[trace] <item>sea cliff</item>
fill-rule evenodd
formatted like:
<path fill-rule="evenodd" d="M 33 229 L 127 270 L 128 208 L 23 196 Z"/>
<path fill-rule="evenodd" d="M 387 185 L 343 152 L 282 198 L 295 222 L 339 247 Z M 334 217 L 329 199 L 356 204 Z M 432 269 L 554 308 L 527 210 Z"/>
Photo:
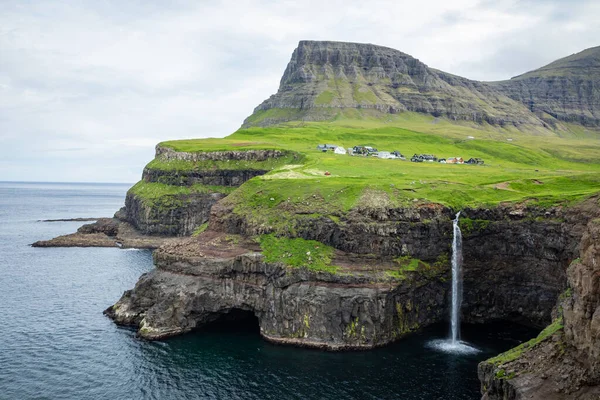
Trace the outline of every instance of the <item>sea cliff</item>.
<path fill-rule="evenodd" d="M 414 330 L 445 319 L 447 315 L 450 267 L 449 260 L 454 209 L 440 204 L 421 202 L 398 207 L 381 201 L 360 201 L 346 212 L 333 215 L 306 212 L 303 204 L 280 203 L 277 207 L 262 211 L 257 206 L 246 208 L 245 197 L 233 194 L 206 206 L 210 217 L 201 233 L 159 248 L 154 255 L 156 269 L 142 277 L 136 286 L 105 312 L 118 323 L 137 326 L 139 336 L 149 339 L 159 339 L 191 331 L 225 315 L 247 312 L 258 318 L 262 335 L 271 341 L 330 349 L 364 349 L 386 344 Z M 579 255 L 578 246 L 587 222 L 599 214 L 595 197 L 568 207 L 519 204 L 504 204 L 487 208 L 463 208 L 461 222 L 465 251 L 463 320 L 480 323 L 503 319 L 541 328 L 552 322 L 552 311 L 558 297 L 567 287 L 566 267 Z M 332 248 L 332 254 L 326 267 L 312 269 L 309 256 L 305 265 L 289 265 L 284 257 L 297 256 L 291 252 L 274 261 L 265 259 L 261 238 L 272 236 L 310 242 L 314 248 Z M 185 176 L 185 183 L 192 174 L 173 171 L 168 179 Z M 285 223 L 264 217 L 270 213 L 285 216 Z M 158 220 L 157 224 L 171 227 L 171 219 Z"/>
<path fill-rule="evenodd" d="M 589 222 L 581 241 L 579 258 L 575 259 L 567 269 L 568 287 L 559 298 L 555 312 L 555 321 L 536 338 L 516 348 L 479 364 L 479 375 L 482 385 L 483 398 L 488 400 L 501 399 L 600 399 L 600 220 L 596 219 Z"/>

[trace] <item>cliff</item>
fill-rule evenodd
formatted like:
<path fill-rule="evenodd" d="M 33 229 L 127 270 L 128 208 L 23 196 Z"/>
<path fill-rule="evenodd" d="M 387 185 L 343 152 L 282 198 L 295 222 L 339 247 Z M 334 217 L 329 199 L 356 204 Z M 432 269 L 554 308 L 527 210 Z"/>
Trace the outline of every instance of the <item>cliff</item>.
<path fill-rule="evenodd" d="M 143 276 L 133 290 L 127 291 L 117 303 L 105 312 L 118 323 L 137 326 L 139 336 L 149 339 L 159 339 L 191 331 L 225 315 L 245 311 L 257 317 L 264 337 L 270 341 L 330 349 L 369 348 L 388 343 L 415 329 L 443 320 L 447 316 L 449 283 L 449 251 L 451 243 L 452 211 L 443 207 L 381 210 L 363 209 L 338 226 L 325 219 L 313 221 L 307 226 L 296 225 L 299 240 L 315 243 L 311 249 L 332 247 L 331 267 L 317 269 L 310 267 L 310 255 L 299 268 L 286 264 L 286 257 L 298 257 L 294 250 L 285 250 L 277 261 L 268 261 L 263 254 L 268 250 L 253 240 L 259 230 L 263 236 L 268 233 L 263 226 L 254 226 L 251 221 L 234 221 L 235 215 L 222 207 L 213 207 L 209 231 L 173 245 L 164 246 L 155 253 L 156 269 Z M 473 219 L 465 219 L 464 230 L 465 255 L 464 320 L 482 322 L 505 319 L 542 327 L 549 323 L 556 298 L 566 287 L 565 267 L 576 255 L 584 224 L 597 211 L 594 207 L 595 198 L 573 210 L 525 208 L 472 209 L 464 211 Z M 547 219 L 535 219 L 548 212 Z"/>
<path fill-rule="evenodd" d="M 261 150 L 198 152 L 178 152 L 168 147 L 157 145 L 155 159 L 144 168 L 141 181 L 129 190 L 126 197 L 124 209 L 118 214 L 120 218 L 129 222 L 141 233 L 147 235 L 178 236 L 188 236 L 208 221 L 210 210 L 213 205 L 243 183 L 252 178 L 269 172 L 273 167 L 291 162 L 302 157 L 292 151 L 259 149 Z"/>
<path fill-rule="evenodd" d="M 359 274 L 347 272 L 330 273 L 287 267 L 281 262 L 265 262 L 264 256 L 253 251 L 253 243 L 240 237 L 208 231 L 196 238 L 192 238 L 173 246 L 164 246 L 154 254 L 156 269 L 142 277 L 133 290 L 126 292 L 120 300 L 105 312 L 118 323 L 137 326 L 139 335 L 147 339 L 159 339 L 191 331 L 219 318 L 242 311 L 249 312 L 258 318 L 261 334 L 268 341 L 334 350 L 369 348 L 385 344 L 413 330 L 441 319 L 445 292 L 441 272 L 434 269 L 405 278 L 392 278 L 380 271 L 366 271 Z"/>
<path fill-rule="evenodd" d="M 480 364 L 479 371 L 484 399 L 590 399 L 600 399 L 600 220 L 596 219 L 590 222 L 581 240 L 580 257 L 573 261 L 567 270 L 568 288 L 560 297 L 557 310 L 557 319 L 537 338 L 506 353 Z"/>
<path fill-rule="evenodd" d="M 558 120 L 598 126 L 600 88 L 597 71 L 600 67 L 597 47 L 508 81 L 489 83 L 474 81 L 431 68 L 409 55 L 390 48 L 368 44 L 322 41 L 301 41 L 295 50 L 281 80 L 278 92 L 262 103 L 254 110 L 254 114 L 246 119 L 242 127 L 275 125 L 282 122 L 332 120 L 341 116 L 374 115 L 378 118 L 407 111 L 417 112 L 456 121 L 470 121 L 501 126 L 514 126 L 526 131 L 555 125 Z"/>
<path fill-rule="evenodd" d="M 491 85 L 509 97 L 522 103 L 528 107 L 530 111 L 545 121 L 551 123 L 556 120 L 575 123 L 587 126 L 600 126 L 600 47 L 595 47 L 561 59 L 541 68 L 513 78 L 507 81 L 490 83 Z"/>

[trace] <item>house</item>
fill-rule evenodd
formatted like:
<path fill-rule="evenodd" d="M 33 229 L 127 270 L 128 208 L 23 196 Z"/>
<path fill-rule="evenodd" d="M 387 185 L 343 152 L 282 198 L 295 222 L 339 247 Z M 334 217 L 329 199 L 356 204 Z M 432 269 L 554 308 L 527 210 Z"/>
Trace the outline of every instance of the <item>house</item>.
<path fill-rule="evenodd" d="M 415 161 L 418 162 L 424 162 L 422 161 L 432 162 L 437 161 L 437 159 L 435 155 L 425 154 L 418 154 L 420 155 L 414 154 L 412 158 L 411 157 L 411 161 L 413 161 L 413 158 L 417 158 L 421 161 Z"/>
<path fill-rule="evenodd" d="M 370 155 L 374 153 L 377 153 L 378 149 L 368 146 L 354 146 L 352 150 L 354 154 L 363 155 Z"/>
<path fill-rule="evenodd" d="M 463 164 L 464 162 L 463 158 L 461 157 L 449 157 L 451 158 L 447 158 L 446 161 L 447 164 Z"/>
<path fill-rule="evenodd" d="M 333 150 L 338 146 L 331 144 L 320 144 L 317 146 L 317 150 L 321 150 L 321 151 L 325 152 L 329 150 Z"/>
<path fill-rule="evenodd" d="M 377 157 L 383 159 L 393 159 L 397 157 L 389 152 L 383 151 L 377 153 Z"/>
<path fill-rule="evenodd" d="M 392 152 L 391 154 L 395 156 L 397 159 L 406 160 L 405 156 L 400 153 L 400 152 L 396 150 L 397 151 Z"/>
<path fill-rule="evenodd" d="M 340 146 L 339 146 L 335 148 L 334 151 L 335 154 L 345 154 L 347 153 L 345 148 L 344 148 Z"/>
<path fill-rule="evenodd" d="M 480 158 L 470 158 L 469 160 L 465 162 L 465 164 L 476 165 L 483 165 L 484 163 L 484 161 Z"/>

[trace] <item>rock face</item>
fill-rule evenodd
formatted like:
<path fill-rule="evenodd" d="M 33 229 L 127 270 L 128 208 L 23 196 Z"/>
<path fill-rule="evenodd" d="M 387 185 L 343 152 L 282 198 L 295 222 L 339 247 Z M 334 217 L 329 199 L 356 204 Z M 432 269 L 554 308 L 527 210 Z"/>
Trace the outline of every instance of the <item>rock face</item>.
<path fill-rule="evenodd" d="M 325 41 L 301 41 L 295 50 L 282 78 L 278 92 L 258 106 L 242 127 L 265 126 L 290 121 L 331 119 L 344 110 L 372 110 L 386 115 L 407 111 L 429 114 L 438 117 L 499 125 L 539 127 L 553 125 L 559 120 L 597 126 L 600 120 L 599 48 L 590 49 L 569 58 L 560 60 L 541 69 L 507 81 L 491 83 L 474 81 L 433 69 L 413 57 L 396 50 L 376 45 Z"/>
<path fill-rule="evenodd" d="M 511 357 L 506 361 L 492 359 L 479 365 L 479 374 L 485 399 L 590 399 L 600 399 L 600 220 L 596 219 L 590 222 L 582 239 L 580 251 L 581 258 L 574 261 L 567 270 L 569 288 L 560 298 L 558 312 L 562 314 L 564 329 L 558 329 L 554 334 L 527 346 L 518 357 Z M 560 319 L 554 324 L 560 324 Z"/>
<path fill-rule="evenodd" d="M 180 195 L 176 196 L 176 202 L 173 207 L 165 207 L 148 204 L 141 198 L 133 193 L 126 194 L 125 207 L 127 218 L 139 231 L 146 235 L 179 236 L 188 236 L 192 234 L 194 230 L 207 221 L 212 206 L 220 199 L 227 195 L 220 193 Z"/>
<path fill-rule="evenodd" d="M 288 156 L 290 152 L 279 150 L 260 150 L 197 152 L 178 152 L 168 147 L 157 145 L 155 160 L 160 161 L 159 166 L 175 162 L 183 162 L 186 168 L 158 168 L 151 163 L 143 170 L 142 183 L 165 185 L 172 188 L 186 188 L 186 190 L 172 194 L 166 194 L 156 199 L 150 199 L 133 188 L 127 194 L 122 216 L 142 233 L 148 235 L 177 236 L 189 236 L 200 226 L 207 222 L 211 208 L 215 203 L 226 196 L 230 188 L 239 186 L 253 177 L 263 175 L 270 170 L 260 167 L 260 162 L 279 159 Z M 251 168 L 233 168 L 236 162 L 255 163 L 259 166 Z M 231 167 L 220 166 L 224 163 L 231 163 Z M 221 163 L 217 169 L 213 163 Z M 163 190 L 161 185 L 155 190 Z M 202 190 L 194 191 L 199 186 Z"/>
<path fill-rule="evenodd" d="M 236 244 L 227 243 L 226 236 L 209 231 L 197 238 L 192 238 L 173 246 L 164 246 L 155 253 L 156 269 L 143 276 L 132 291 L 127 291 L 117 303 L 105 312 L 118 323 L 139 326 L 139 336 L 149 339 L 158 339 L 188 332 L 220 317 L 240 310 L 253 313 L 258 319 L 262 336 L 271 341 L 332 350 L 370 348 L 388 343 L 411 331 L 439 320 L 443 317 L 445 292 L 442 275 L 426 278 L 416 274 L 406 281 L 395 282 L 368 274 L 358 276 L 330 274 L 286 267 L 279 263 L 265 263 L 262 256 Z"/>
<path fill-rule="evenodd" d="M 216 186 L 237 187 L 253 177 L 266 174 L 269 170 L 225 170 L 221 169 L 211 170 L 203 170 L 199 171 L 195 170 L 179 171 L 175 172 L 145 167 L 143 174 L 143 179 L 147 182 L 153 182 L 179 186 L 190 186 L 197 184 Z"/>
<path fill-rule="evenodd" d="M 155 251 L 156 269 L 143 276 L 133 290 L 129 291 L 106 313 L 118 323 L 137 326 L 142 337 L 158 339 L 188 332 L 222 316 L 239 310 L 250 312 L 258 318 L 262 335 L 271 341 L 331 349 L 368 348 L 385 344 L 412 330 L 446 319 L 449 287 L 449 256 L 453 212 L 441 206 L 381 211 L 363 209 L 339 225 L 317 220 L 306 226 L 297 225 L 298 234 L 307 239 L 317 239 L 343 252 L 344 273 L 313 272 L 264 261 L 255 243 L 245 238 L 264 231 L 220 204 L 211 211 L 210 231 Z M 597 199 L 591 199 L 576 209 L 542 209 L 519 206 L 466 210 L 463 225 L 464 272 L 465 276 L 463 318 L 468 321 L 477 322 L 506 319 L 541 327 L 549 323 L 556 298 L 566 287 L 565 267 L 577 254 L 577 247 L 586 223 L 597 210 Z M 414 273 L 406 279 L 392 279 L 376 267 L 390 261 L 395 251 L 405 252 L 442 267 L 430 274 Z M 361 268 L 374 250 L 381 254 L 370 268 Z"/>
<path fill-rule="evenodd" d="M 565 337 L 568 343 L 580 352 L 580 356 L 588 360 L 591 373 L 600 381 L 600 220 L 595 220 L 590 223 L 581 243 L 581 258 L 573 263 L 568 270 L 569 287 L 572 288 L 573 294 L 564 304 L 563 309 L 565 324 Z"/>
<path fill-rule="evenodd" d="M 524 104 L 534 113 L 542 119 L 551 124 L 556 120 L 570 122 L 593 127 L 600 126 L 600 47 L 594 47 L 556 61 L 542 68 L 529 72 L 506 81 L 491 83 L 498 89 L 509 97 Z"/>
<path fill-rule="evenodd" d="M 523 206 L 501 206 L 494 209 L 463 209 L 461 224 L 463 235 L 464 271 L 464 298 L 462 310 L 464 320 L 478 323 L 502 318 L 541 328 L 549 324 L 557 296 L 566 288 L 566 269 L 570 262 L 578 256 L 578 245 L 586 223 L 599 213 L 594 198 L 575 209 L 547 209 Z M 408 208 L 355 209 L 336 223 L 327 217 L 290 219 L 289 224 L 300 238 L 319 241 L 349 253 L 360 254 L 377 254 L 383 257 L 409 256 L 431 263 L 441 258 L 449 259 L 451 250 L 453 210 L 439 205 L 424 204 Z M 270 233 L 270 229 L 262 224 L 256 225 L 244 215 L 237 214 L 232 204 L 225 201 L 213 206 L 210 227 L 224 232 L 249 236 Z"/>
<path fill-rule="evenodd" d="M 176 151 L 168 147 L 162 146 L 160 144 L 155 147 L 155 157 L 164 161 L 170 161 L 174 160 L 191 162 L 211 160 L 216 161 L 238 161 L 242 160 L 249 161 L 264 161 L 283 157 L 289 152 L 281 150 L 271 149 L 246 150 L 240 151 L 221 151 L 199 152 L 182 152 Z"/>

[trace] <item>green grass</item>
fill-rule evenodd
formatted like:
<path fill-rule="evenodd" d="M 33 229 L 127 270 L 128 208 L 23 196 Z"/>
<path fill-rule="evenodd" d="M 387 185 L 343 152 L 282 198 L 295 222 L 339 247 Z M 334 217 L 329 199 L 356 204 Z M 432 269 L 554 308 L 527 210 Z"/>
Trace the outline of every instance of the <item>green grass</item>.
<path fill-rule="evenodd" d="M 379 102 L 377 97 L 368 87 L 364 87 L 356 84 L 353 87 L 353 97 L 356 102 L 361 103 L 373 104 Z"/>
<path fill-rule="evenodd" d="M 258 148 L 288 150 L 288 154 L 280 160 L 260 162 L 208 162 L 197 163 L 152 161 L 149 167 L 175 171 L 189 169 L 264 169 L 272 172 L 248 181 L 228 197 L 235 211 L 253 223 L 266 226 L 267 231 L 294 235 L 296 227 L 305 219 L 328 216 L 339 219 L 354 207 L 409 207 L 415 204 L 435 202 L 457 209 L 465 207 L 490 207 L 503 202 L 529 201 L 544 206 L 559 204 L 567 205 L 600 191 L 600 142 L 598 134 L 585 134 L 533 136 L 514 129 L 501 129 L 484 125 L 453 124 L 446 120 L 406 113 L 382 121 L 366 110 L 352 110 L 329 122 L 295 122 L 272 127 L 242 129 L 224 139 L 172 141 L 163 144 L 180 151 L 240 150 Z M 409 157 L 414 153 L 430 153 L 445 158 L 453 156 L 478 157 L 485 160 L 484 166 L 454 165 L 434 163 L 411 163 L 406 161 L 347 156 L 317 151 L 316 144 L 333 143 L 347 148 L 356 145 L 368 145 L 389 151 L 398 150 Z M 484 229 L 485 221 L 471 221 L 465 229 Z M 468 140 L 466 136 L 474 136 L 475 140 Z"/>
<path fill-rule="evenodd" d="M 503 202 L 529 201 L 545 206 L 570 203 L 600 192 L 600 136 L 594 131 L 522 132 L 515 128 L 502 128 L 463 122 L 457 123 L 412 113 L 382 116 L 373 110 L 341 110 L 336 118 L 326 122 L 293 122 L 271 127 L 241 129 L 225 139 L 202 139 L 165 142 L 161 145 L 188 152 L 259 149 L 280 149 L 290 151 L 284 159 L 264 162 L 219 162 L 197 163 L 152 161 L 149 167 L 175 171 L 190 169 L 262 169 L 271 171 L 266 175 L 252 179 L 230 195 L 228 200 L 234 205 L 234 212 L 243 214 L 255 222 L 270 226 L 278 233 L 292 232 L 297 219 L 330 215 L 340 217 L 354 207 L 403 207 L 428 202 L 435 202 L 457 209 L 465 207 L 490 207 Z M 397 150 L 409 157 L 414 153 L 429 153 L 446 158 L 454 156 L 483 158 L 484 166 L 456 165 L 388 160 L 323 153 L 315 149 L 319 143 L 333 143 L 347 148 L 356 145 L 367 145 L 390 151 Z M 278 110 L 268 110 L 263 113 L 274 117 Z M 294 114 L 293 110 L 279 110 Z"/>
<path fill-rule="evenodd" d="M 491 221 L 487 220 L 476 219 L 472 219 L 463 217 L 459 219 L 459 226 L 463 234 L 466 235 L 477 232 L 480 232 L 486 229 L 489 225 Z"/>
<path fill-rule="evenodd" d="M 541 332 L 537 337 L 530 340 L 493 358 L 488 359 L 486 362 L 499 366 L 515 360 L 522 356 L 524 352 L 528 351 L 540 343 L 549 338 L 557 332 L 564 328 L 562 318 L 559 318 Z"/>
<path fill-rule="evenodd" d="M 397 268 L 385 271 L 387 276 L 397 279 L 406 279 L 408 272 L 417 272 L 422 275 L 432 277 L 443 271 L 448 265 L 448 258 L 447 254 L 442 254 L 435 263 L 430 264 L 419 259 L 413 258 L 410 256 L 401 256 L 394 259 L 394 263 L 399 264 Z"/>
<path fill-rule="evenodd" d="M 398 268 L 396 269 L 386 271 L 386 274 L 391 277 L 398 279 L 404 279 L 406 276 L 406 272 L 414 272 L 429 267 L 429 265 L 418 259 L 407 256 L 399 257 L 393 260 L 398 264 Z"/>
<path fill-rule="evenodd" d="M 330 91 L 323 91 L 323 92 L 319 94 L 315 100 L 315 105 L 331 104 L 333 100 L 334 96 L 334 94 Z"/>
<path fill-rule="evenodd" d="M 166 208 L 170 209 L 180 207 L 184 197 L 188 195 L 195 194 L 229 193 L 235 189 L 231 187 L 215 186 L 196 184 L 192 186 L 178 186 L 140 181 L 128 190 L 148 206 L 158 208 Z"/>
<path fill-rule="evenodd" d="M 208 227 L 208 222 L 207 222 L 205 223 L 204 223 L 197 228 L 196 228 L 192 234 L 193 237 L 195 237 L 199 235 L 205 231 Z"/>
<path fill-rule="evenodd" d="M 299 109 L 286 109 L 272 108 L 267 110 L 261 110 L 256 112 L 248 118 L 246 122 L 254 124 L 260 123 L 261 121 L 278 120 L 300 120 L 305 112 Z"/>
<path fill-rule="evenodd" d="M 306 240 L 299 238 L 289 239 L 291 238 L 279 237 L 271 234 L 260 236 L 260 245 L 266 262 L 280 262 L 288 266 L 297 268 L 304 267 L 313 271 L 321 271 L 331 273 L 337 272 L 337 267 L 331 265 L 331 261 L 333 254 L 333 248 L 317 241 L 310 240 Z"/>

